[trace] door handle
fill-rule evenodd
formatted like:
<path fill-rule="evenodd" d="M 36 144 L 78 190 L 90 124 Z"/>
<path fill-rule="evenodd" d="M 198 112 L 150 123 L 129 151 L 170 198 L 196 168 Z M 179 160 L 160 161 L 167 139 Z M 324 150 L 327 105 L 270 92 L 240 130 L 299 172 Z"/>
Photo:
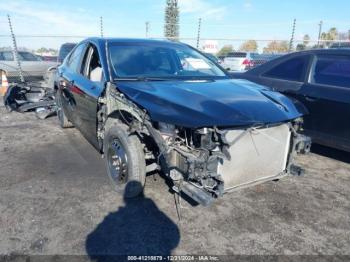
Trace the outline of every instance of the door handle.
<path fill-rule="evenodd" d="M 317 98 L 309 97 L 310 96 L 305 96 L 305 100 L 309 102 L 314 102 L 318 100 Z"/>

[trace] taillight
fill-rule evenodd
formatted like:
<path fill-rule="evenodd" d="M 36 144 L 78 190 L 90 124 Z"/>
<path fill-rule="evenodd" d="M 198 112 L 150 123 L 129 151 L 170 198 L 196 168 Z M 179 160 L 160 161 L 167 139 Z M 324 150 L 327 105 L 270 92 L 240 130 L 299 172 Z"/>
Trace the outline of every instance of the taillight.
<path fill-rule="evenodd" d="M 241 64 L 245 66 L 245 70 L 247 70 L 251 68 L 252 66 L 253 68 L 253 62 L 248 59 L 246 59 L 242 62 L 243 63 Z"/>
<path fill-rule="evenodd" d="M 251 65 L 251 61 L 247 59 L 245 59 L 242 63 L 242 65 L 246 65 L 247 66 Z"/>

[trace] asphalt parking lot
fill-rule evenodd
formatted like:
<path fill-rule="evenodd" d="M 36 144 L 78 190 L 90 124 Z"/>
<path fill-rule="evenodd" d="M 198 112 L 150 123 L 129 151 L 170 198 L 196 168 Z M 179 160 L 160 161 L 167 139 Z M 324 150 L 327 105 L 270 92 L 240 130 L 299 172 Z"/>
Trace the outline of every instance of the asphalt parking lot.
<path fill-rule="evenodd" d="M 288 177 L 278 182 L 269 182 L 255 187 L 234 192 L 215 202 L 213 206 L 206 208 L 200 206 L 194 207 L 183 201 L 182 206 L 183 221 L 179 222 L 174 204 L 174 199 L 163 179 L 156 175 L 147 178 L 144 196 L 135 200 L 125 201 L 111 189 L 105 170 L 103 161 L 97 153 L 74 128 L 63 130 L 57 125 L 55 117 L 45 120 L 37 120 L 34 114 L 6 113 L 5 108 L 0 107 L 0 254 L 86 254 L 93 258 L 95 254 L 241 254 L 249 254 L 350 255 L 350 173 L 349 154 L 340 154 L 340 160 L 330 158 L 322 149 L 318 149 L 322 155 L 312 153 L 297 160 L 306 170 L 305 177 Z"/>

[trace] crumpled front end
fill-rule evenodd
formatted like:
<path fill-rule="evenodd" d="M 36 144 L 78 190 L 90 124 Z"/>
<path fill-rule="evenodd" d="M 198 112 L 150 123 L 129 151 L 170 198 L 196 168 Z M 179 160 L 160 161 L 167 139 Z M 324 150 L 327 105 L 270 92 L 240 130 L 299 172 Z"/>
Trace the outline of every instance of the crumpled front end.
<path fill-rule="evenodd" d="M 167 164 L 168 174 L 173 181 L 175 191 L 184 193 L 203 205 L 209 205 L 214 199 L 234 190 L 271 180 L 277 179 L 288 174 L 300 175 L 303 171 L 292 163 L 295 154 L 309 152 L 311 144 L 311 139 L 296 132 L 300 125 L 300 120 L 298 119 L 292 122 L 282 123 L 271 125 L 236 128 L 211 128 L 191 129 L 177 128 L 171 125 L 159 124 L 158 129 L 166 144 L 167 150 L 164 154 Z"/>
<path fill-rule="evenodd" d="M 200 126 L 180 125 L 170 120 L 166 123 L 149 115 L 147 110 L 139 107 L 111 85 L 107 90 L 106 97 L 99 100 L 103 105 L 100 111 L 109 116 L 118 117 L 128 125 L 131 133 L 137 132 L 144 146 L 148 171 L 161 168 L 164 174 L 173 181 L 173 191 L 185 194 L 201 204 L 208 205 L 215 199 L 228 192 L 241 188 L 257 184 L 265 181 L 277 179 L 288 174 L 301 175 L 303 170 L 293 164 L 293 159 L 296 154 L 309 152 L 311 144 L 311 139 L 298 133 L 302 125 L 302 119 L 298 116 L 274 122 L 264 122 L 255 109 L 253 113 L 246 112 L 256 121 L 246 121 L 250 124 Z M 99 140 L 103 141 L 102 131 L 104 122 L 102 117 L 98 125 Z M 271 103 L 269 109 L 274 110 L 279 107 Z M 292 105 L 285 109 L 290 112 L 294 110 Z M 195 117 L 183 114 L 184 117 Z M 279 111 L 284 112 L 283 108 Z"/>

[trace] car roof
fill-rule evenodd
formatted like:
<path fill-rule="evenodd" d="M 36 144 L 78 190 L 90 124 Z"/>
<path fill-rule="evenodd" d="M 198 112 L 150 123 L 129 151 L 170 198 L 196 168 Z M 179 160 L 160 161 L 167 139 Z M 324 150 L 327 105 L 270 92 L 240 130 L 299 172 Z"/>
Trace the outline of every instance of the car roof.
<path fill-rule="evenodd" d="M 63 47 L 70 46 L 74 46 L 78 44 L 76 43 L 72 43 L 68 42 L 70 43 L 66 42 L 68 43 L 64 43 L 61 45 L 61 49 Z"/>
<path fill-rule="evenodd" d="M 350 48 L 330 48 L 328 49 L 314 49 L 299 51 L 288 54 L 288 55 L 292 55 L 309 54 L 350 54 Z"/>
<path fill-rule="evenodd" d="M 106 40 L 107 42 L 112 43 L 152 43 L 156 44 L 163 43 L 173 44 L 182 45 L 186 45 L 186 44 L 179 42 L 167 40 L 150 39 L 140 38 L 107 38 L 95 37 L 91 37 L 84 40 L 85 41 L 93 42 L 100 45 L 105 43 Z"/>
<path fill-rule="evenodd" d="M 293 52 L 288 54 L 285 54 L 269 61 L 261 65 L 251 69 L 245 72 L 244 74 L 253 75 L 259 75 L 279 64 L 287 60 L 305 55 L 345 55 L 349 56 L 350 54 L 350 49 L 340 48 L 333 48 L 331 49 L 312 49 L 300 51 Z"/>
<path fill-rule="evenodd" d="M 3 48 L 5 49 L 0 49 L 0 52 L 13 52 L 13 50 L 8 48 Z M 31 51 L 23 50 L 18 50 L 18 52 L 20 52 L 33 53 Z"/>

